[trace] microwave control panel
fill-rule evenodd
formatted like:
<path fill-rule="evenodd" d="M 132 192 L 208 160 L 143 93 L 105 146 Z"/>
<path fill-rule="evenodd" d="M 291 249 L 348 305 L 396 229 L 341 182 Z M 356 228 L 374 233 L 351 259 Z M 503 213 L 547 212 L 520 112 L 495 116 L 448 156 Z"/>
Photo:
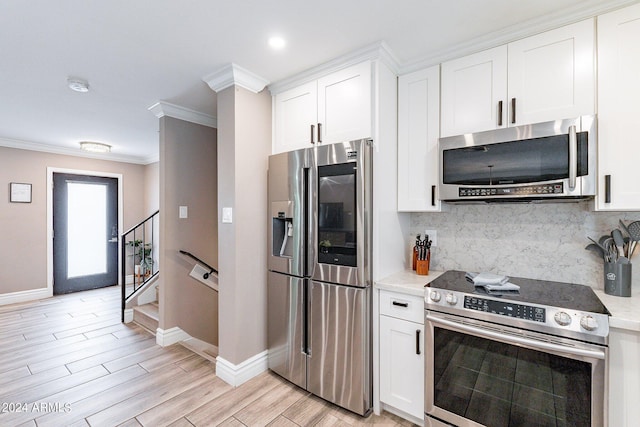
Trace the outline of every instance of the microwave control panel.
<path fill-rule="evenodd" d="M 472 197 L 495 196 L 543 196 L 549 194 L 563 194 L 563 183 L 553 183 L 549 184 L 524 186 L 502 187 L 497 188 L 493 187 L 459 187 L 459 197 Z"/>

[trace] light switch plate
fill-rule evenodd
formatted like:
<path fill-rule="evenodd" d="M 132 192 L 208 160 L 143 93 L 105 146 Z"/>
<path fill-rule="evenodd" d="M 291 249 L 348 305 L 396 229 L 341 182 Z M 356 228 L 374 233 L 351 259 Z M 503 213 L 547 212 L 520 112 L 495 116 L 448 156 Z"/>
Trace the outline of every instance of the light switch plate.
<path fill-rule="evenodd" d="M 188 207 L 186 206 L 179 206 L 179 218 L 182 219 L 188 218 Z"/>
<path fill-rule="evenodd" d="M 428 235 L 430 240 L 432 241 L 432 246 L 438 246 L 437 239 L 437 230 L 425 230 L 425 236 Z"/>
<path fill-rule="evenodd" d="M 222 210 L 222 223 L 232 223 L 232 208 L 230 207 L 223 207 Z"/>

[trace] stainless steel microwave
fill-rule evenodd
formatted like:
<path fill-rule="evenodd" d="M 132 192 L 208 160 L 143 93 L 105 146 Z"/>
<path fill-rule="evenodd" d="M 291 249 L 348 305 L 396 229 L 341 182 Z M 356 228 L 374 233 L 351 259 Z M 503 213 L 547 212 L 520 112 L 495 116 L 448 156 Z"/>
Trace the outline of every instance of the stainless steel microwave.
<path fill-rule="evenodd" d="M 597 144 L 596 115 L 567 119 L 442 138 L 439 141 L 439 197 L 442 201 L 455 203 L 527 201 L 531 202 L 580 200 L 594 197 L 596 188 L 596 168 Z"/>

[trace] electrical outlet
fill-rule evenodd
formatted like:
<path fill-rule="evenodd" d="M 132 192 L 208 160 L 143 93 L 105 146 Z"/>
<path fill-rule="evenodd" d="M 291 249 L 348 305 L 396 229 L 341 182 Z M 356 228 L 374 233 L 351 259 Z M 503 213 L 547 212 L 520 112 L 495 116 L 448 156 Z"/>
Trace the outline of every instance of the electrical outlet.
<path fill-rule="evenodd" d="M 432 241 L 432 246 L 438 246 L 437 239 L 437 231 L 435 230 L 425 230 L 425 235 L 428 235 L 430 240 Z"/>

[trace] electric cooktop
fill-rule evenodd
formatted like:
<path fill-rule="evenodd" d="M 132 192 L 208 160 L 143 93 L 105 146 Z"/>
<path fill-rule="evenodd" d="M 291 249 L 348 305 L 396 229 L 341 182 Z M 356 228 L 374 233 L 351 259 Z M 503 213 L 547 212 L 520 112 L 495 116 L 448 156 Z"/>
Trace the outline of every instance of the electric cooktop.
<path fill-rule="evenodd" d="M 515 294 L 489 295 L 483 292 L 472 283 L 466 280 L 464 271 L 451 270 L 444 273 L 427 285 L 427 288 L 437 289 L 445 291 L 454 291 L 469 294 L 476 294 L 480 297 L 505 300 L 521 303 L 529 303 L 599 314 L 610 315 L 609 311 L 599 299 L 591 287 L 577 284 L 547 281 L 515 277 L 509 277 L 509 282 L 519 286 L 519 292 Z"/>

